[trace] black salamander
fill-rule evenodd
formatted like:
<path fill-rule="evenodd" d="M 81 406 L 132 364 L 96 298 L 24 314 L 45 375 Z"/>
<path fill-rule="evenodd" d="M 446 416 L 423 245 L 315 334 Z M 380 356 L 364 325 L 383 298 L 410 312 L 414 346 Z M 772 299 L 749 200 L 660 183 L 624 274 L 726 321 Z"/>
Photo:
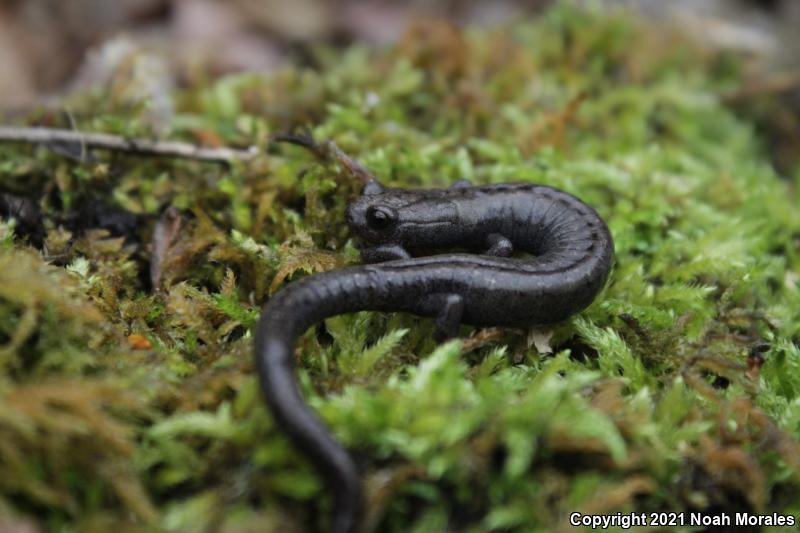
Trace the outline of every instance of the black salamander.
<path fill-rule="evenodd" d="M 363 241 L 362 257 L 368 264 L 352 266 L 306 277 L 283 288 L 264 307 L 255 337 L 255 354 L 261 387 L 273 416 L 295 444 L 309 457 L 326 481 L 335 503 L 331 532 L 356 532 L 362 506 L 361 482 L 353 459 L 302 399 L 293 371 L 295 339 L 311 326 L 329 316 L 360 311 L 399 311 L 434 317 L 439 340 L 456 336 L 460 325 L 527 327 L 561 321 L 589 305 L 604 285 L 613 262 L 613 242 L 608 228 L 596 211 L 572 195 L 547 186 L 528 184 L 504 184 L 473 186 L 461 180 L 448 189 L 413 190 L 384 187 L 370 177 L 361 196 L 347 207 L 347 222 L 352 232 Z M 408 250 L 456 247 L 476 252 L 412 257 Z M 530 257 L 512 257 L 513 252 L 527 252 Z"/>

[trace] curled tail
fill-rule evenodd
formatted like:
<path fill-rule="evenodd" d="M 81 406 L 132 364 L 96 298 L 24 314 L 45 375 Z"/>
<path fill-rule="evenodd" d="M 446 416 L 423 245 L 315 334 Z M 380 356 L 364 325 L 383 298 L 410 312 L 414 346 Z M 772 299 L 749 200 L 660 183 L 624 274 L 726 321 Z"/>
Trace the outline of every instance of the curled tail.
<path fill-rule="evenodd" d="M 334 438 L 320 419 L 308 406 L 301 395 L 294 373 L 294 347 L 296 339 L 310 326 L 328 316 L 373 308 L 370 298 L 363 298 L 363 287 L 353 283 L 355 271 L 363 277 L 363 272 L 357 266 L 307 277 L 286 287 L 278 293 L 264 306 L 255 337 L 255 355 L 260 384 L 267 403 L 275 419 L 291 440 L 313 463 L 323 476 L 334 501 L 334 516 L 330 531 L 337 533 L 351 533 L 357 530 L 362 508 L 362 493 L 359 473 L 350 455 Z"/>

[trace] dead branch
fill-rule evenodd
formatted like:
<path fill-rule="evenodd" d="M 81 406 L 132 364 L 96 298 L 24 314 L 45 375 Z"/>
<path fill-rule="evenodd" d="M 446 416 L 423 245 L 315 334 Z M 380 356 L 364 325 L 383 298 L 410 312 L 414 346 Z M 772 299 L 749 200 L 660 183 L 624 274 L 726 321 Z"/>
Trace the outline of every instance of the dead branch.
<path fill-rule="evenodd" d="M 257 155 L 257 150 L 254 146 L 246 150 L 227 148 L 213 148 L 198 146 L 193 144 L 173 141 L 161 141 L 145 139 L 130 139 L 112 134 L 100 133 L 91 133 L 68 130 L 36 127 L 0 127 L 0 142 L 15 142 L 35 144 L 74 144 L 80 146 L 82 150 L 94 148 L 150 156 L 173 157 L 215 162 L 248 161 Z"/>
<path fill-rule="evenodd" d="M 319 142 L 316 141 L 308 130 L 300 134 L 279 134 L 274 136 L 272 140 L 275 142 L 283 142 L 300 146 L 310 151 L 319 159 L 325 162 L 334 161 L 339 163 L 351 177 L 358 179 L 363 183 L 378 182 L 377 178 L 364 166 L 341 150 L 334 142 L 330 140 Z"/>

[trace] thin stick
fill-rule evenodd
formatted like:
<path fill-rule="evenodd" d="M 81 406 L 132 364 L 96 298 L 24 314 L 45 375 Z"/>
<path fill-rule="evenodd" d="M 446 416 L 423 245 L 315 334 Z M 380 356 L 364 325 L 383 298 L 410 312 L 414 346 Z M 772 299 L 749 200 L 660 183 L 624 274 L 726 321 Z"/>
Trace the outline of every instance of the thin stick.
<path fill-rule="evenodd" d="M 309 131 L 305 131 L 301 134 L 280 134 L 273 136 L 272 140 L 276 142 L 284 142 L 297 145 L 309 150 L 318 158 L 326 162 L 332 160 L 338 162 L 351 176 L 356 178 L 365 183 L 378 182 L 375 176 L 365 167 L 342 151 L 333 141 L 329 140 L 318 142 L 314 139 Z"/>
<path fill-rule="evenodd" d="M 761 96 L 779 94 L 800 88 L 800 72 L 787 72 L 746 84 L 734 91 L 722 94 L 722 98 L 725 103 L 735 103 L 739 101 Z"/>
<path fill-rule="evenodd" d="M 256 147 L 252 147 L 246 150 L 227 148 L 208 148 L 186 143 L 171 141 L 156 141 L 145 139 L 129 139 L 116 135 L 101 133 L 89 133 L 66 130 L 35 127 L 6 127 L 0 126 L 0 142 L 17 142 L 37 144 L 56 143 L 75 143 L 80 145 L 84 148 L 95 148 L 141 155 L 172 157 L 218 162 L 228 162 L 233 160 L 248 161 L 255 157 L 258 151 Z"/>

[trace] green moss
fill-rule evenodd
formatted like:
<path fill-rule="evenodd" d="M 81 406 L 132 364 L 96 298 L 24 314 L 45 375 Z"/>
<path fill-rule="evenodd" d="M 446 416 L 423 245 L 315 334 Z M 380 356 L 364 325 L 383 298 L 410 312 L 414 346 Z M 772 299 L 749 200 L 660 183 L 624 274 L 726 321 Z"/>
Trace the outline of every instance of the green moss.
<path fill-rule="evenodd" d="M 357 457 L 368 488 L 367 522 L 382 531 L 487 530 L 550 531 L 566 527 L 568 512 L 733 511 L 800 513 L 800 262 L 797 182 L 775 174 L 753 125 L 725 106 L 721 94 L 738 83 L 736 58 L 708 54 L 675 37 L 617 14 L 582 11 L 563 3 L 537 21 L 494 31 L 458 31 L 435 22 L 418 23 L 396 47 L 383 52 L 318 50 L 316 70 L 289 69 L 269 77 L 237 76 L 179 92 L 172 137 L 211 138 L 232 145 L 260 144 L 265 150 L 255 161 L 231 167 L 100 154 L 100 162 L 75 163 L 45 149 L 0 145 L 0 190 L 33 197 L 45 215 L 44 247 L 34 250 L 10 222 L 0 226 L 0 515 L 33 519 L 51 531 L 107 530 L 112 527 L 194 531 L 212 525 L 223 531 L 320 526 L 331 506 L 313 469 L 276 428 L 259 398 L 251 356 L 252 332 L 261 305 L 274 290 L 300 276 L 357 261 L 342 214 L 359 185 L 341 169 L 320 165 L 304 150 L 265 143 L 270 134 L 309 124 L 317 137 L 333 139 L 388 183 L 400 186 L 442 186 L 464 176 L 478 183 L 521 181 L 545 183 L 574 193 L 598 209 L 610 224 L 618 256 L 609 286 L 589 309 L 552 330 L 552 354 L 539 353 L 529 332 L 462 329 L 463 341 L 435 347 L 431 322 L 403 315 L 366 313 L 329 319 L 325 334 L 307 333 L 298 344 L 299 374 L 306 397 Z M 135 135 L 149 133 L 142 114 L 95 93 L 69 103 L 79 127 Z M 122 240 L 96 230 L 82 234 L 59 229 L 88 199 L 141 214 L 139 229 Z M 173 227 L 157 214 L 167 204 L 183 210 Z M 763 341 L 770 345 L 761 368 L 750 348 Z M 160 231 L 165 247 L 157 254 L 151 242 Z M 150 287 L 148 258 L 159 267 Z"/>

